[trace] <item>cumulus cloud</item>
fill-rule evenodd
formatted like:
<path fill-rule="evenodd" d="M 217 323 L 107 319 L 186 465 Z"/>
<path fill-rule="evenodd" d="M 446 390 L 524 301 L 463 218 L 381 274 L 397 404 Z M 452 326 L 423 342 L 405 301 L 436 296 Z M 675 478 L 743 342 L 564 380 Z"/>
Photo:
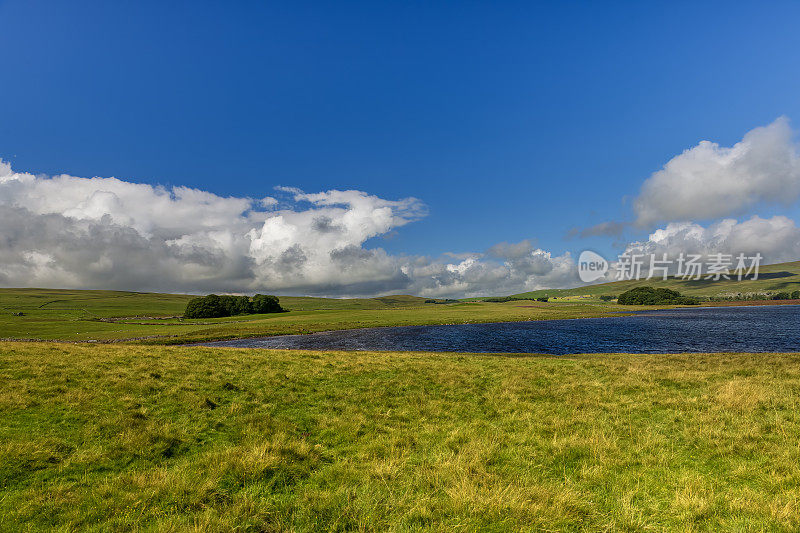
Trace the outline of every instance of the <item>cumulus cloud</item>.
<path fill-rule="evenodd" d="M 659 257 L 664 253 L 674 260 L 680 253 L 707 255 L 719 253 L 737 255 L 741 253 L 750 256 L 760 253 L 764 259 L 763 264 L 796 261 L 800 255 L 800 229 L 793 220 L 783 216 L 775 216 L 767 219 L 755 216 L 741 222 L 734 219 L 725 219 L 707 226 L 688 222 L 672 223 L 651 233 L 647 240 L 630 243 L 626 251 L 632 253 L 647 254 L 656 253 Z"/>
<path fill-rule="evenodd" d="M 731 147 L 724 147 L 714 142 L 704 141 L 670 160 L 664 167 L 644 182 L 640 193 L 633 203 L 637 226 L 647 227 L 657 223 L 712 219 L 745 213 L 750 208 L 762 203 L 791 204 L 800 197 L 800 157 L 793 141 L 788 119 L 782 116 L 768 126 L 756 128 L 747 133 L 742 140 Z"/>
<path fill-rule="evenodd" d="M 381 249 L 365 247 L 370 239 L 385 235 L 427 214 L 425 204 L 414 198 L 388 200 L 360 191 L 329 191 L 310 194 L 291 187 L 278 187 L 276 195 L 258 199 L 226 197 L 187 187 L 165 188 L 110 178 L 82 178 L 66 175 L 48 177 L 16 172 L 0 160 L 0 285 L 203 292 L 272 292 L 280 294 L 369 295 L 405 292 L 427 296 L 454 296 L 508 293 L 575 282 L 574 263 L 569 255 L 555 256 L 526 242 L 499 245 L 484 253 L 434 258 L 392 255 Z"/>
<path fill-rule="evenodd" d="M 457 296 L 505 295 L 546 288 L 580 285 L 574 260 L 568 252 L 557 257 L 544 250 L 532 247 L 525 241 L 519 245 L 528 249 L 523 254 L 513 248 L 517 245 L 510 245 L 511 255 L 499 255 L 499 251 L 495 249 L 491 254 L 478 254 L 455 262 L 429 261 L 424 258 L 419 258 L 406 264 L 403 269 L 412 281 L 413 294 L 438 297 Z"/>

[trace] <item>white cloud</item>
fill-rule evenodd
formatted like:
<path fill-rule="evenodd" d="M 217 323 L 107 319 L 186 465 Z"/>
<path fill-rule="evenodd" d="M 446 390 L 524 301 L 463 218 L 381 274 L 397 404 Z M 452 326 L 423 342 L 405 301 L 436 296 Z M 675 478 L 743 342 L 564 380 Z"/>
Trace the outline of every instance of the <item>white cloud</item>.
<path fill-rule="evenodd" d="M 659 254 L 667 253 L 670 258 L 676 258 L 680 253 L 705 255 L 718 253 L 735 254 L 743 253 L 749 256 L 759 253 L 764 257 L 764 264 L 794 261 L 800 259 L 800 230 L 794 221 L 784 216 L 776 216 L 766 219 L 754 216 L 739 223 L 736 219 L 725 219 L 707 226 L 686 222 L 669 224 L 664 228 L 656 230 L 644 241 L 635 242 L 628 245 L 627 251 L 632 253 Z"/>
<path fill-rule="evenodd" d="M 426 215 L 425 204 L 414 198 L 387 200 L 359 191 L 304 192 L 296 188 L 280 187 L 278 192 L 290 195 L 289 202 L 270 197 L 259 199 L 223 197 L 204 191 L 183 187 L 168 189 L 111 178 L 82 178 L 65 175 L 46 177 L 14 172 L 8 164 L 0 161 L 0 286 L 29 286 L 207 292 L 272 292 L 280 294 L 367 295 L 407 292 L 424 296 L 454 296 L 488 294 L 503 294 L 575 282 L 574 263 L 568 254 L 556 257 L 527 243 L 496 245 L 488 254 L 444 255 L 439 259 L 391 255 L 379 248 L 366 248 L 364 243 Z"/>
<path fill-rule="evenodd" d="M 704 141 L 670 160 L 664 167 L 645 181 L 634 205 L 638 226 L 645 227 L 661 222 L 687 221 L 711 219 L 740 214 L 761 203 L 792 204 L 800 195 L 800 159 L 787 118 L 781 117 L 768 126 L 756 128 L 747 133 L 742 140 L 731 147 L 723 147 L 716 143 Z"/>

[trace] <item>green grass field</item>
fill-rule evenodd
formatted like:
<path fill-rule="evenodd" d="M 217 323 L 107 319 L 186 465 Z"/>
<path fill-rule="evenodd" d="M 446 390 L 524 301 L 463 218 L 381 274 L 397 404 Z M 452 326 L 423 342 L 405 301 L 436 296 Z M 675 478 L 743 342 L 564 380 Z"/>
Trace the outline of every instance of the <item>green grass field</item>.
<path fill-rule="evenodd" d="M 0 531 L 644 531 L 796 531 L 800 525 L 800 355 L 619 355 L 532 357 L 412 353 L 334 353 L 111 345 L 0 343 Z"/>
<path fill-rule="evenodd" d="M 67 291 L 32 289 L 0 289 L 0 339 L 87 341 L 131 340 L 138 342 L 175 344 L 207 340 L 249 336 L 304 333 L 319 331 L 365 327 L 573 318 L 596 316 L 609 316 L 632 308 L 593 302 L 564 302 L 560 303 L 510 302 L 505 303 L 465 302 L 449 304 L 426 304 L 424 299 L 411 296 L 396 296 L 367 299 L 340 299 L 281 297 L 281 304 L 291 310 L 287 313 L 195 320 L 183 320 L 179 318 L 191 296 L 105 291 Z M 13 316 L 20 311 L 25 316 Z"/>
<path fill-rule="evenodd" d="M 762 267 L 761 278 L 755 281 L 687 281 L 671 279 L 666 281 L 626 281 L 569 289 L 537 291 L 516 296 L 533 297 L 548 295 L 554 299 L 547 303 L 526 301 L 496 303 L 473 300 L 447 304 L 426 304 L 424 298 L 403 295 L 361 299 L 338 299 L 303 297 L 281 297 L 281 304 L 291 311 L 283 314 L 238 316 L 220 319 L 184 320 L 179 318 L 191 296 L 111 291 L 88 291 L 41 289 L 0 289 L 0 340 L 125 341 L 171 344 L 264 335 L 292 334 L 364 327 L 420 325 L 576 318 L 612 316 L 642 308 L 617 305 L 600 301 L 599 297 L 605 294 L 616 295 L 635 286 L 648 285 L 669 287 L 688 295 L 705 297 L 758 292 L 789 292 L 800 289 L 800 261 Z"/>
<path fill-rule="evenodd" d="M 460 323 L 610 316 L 642 308 L 600 302 L 600 294 L 618 294 L 629 282 L 560 291 L 558 301 L 425 303 L 423 298 L 401 296 L 367 299 L 280 298 L 290 312 L 207 320 L 181 320 L 180 315 L 191 296 L 107 291 L 0 289 L 0 338 L 69 341 L 73 343 L 0 342 L 0 531 L 651 531 L 800 531 L 800 354 L 749 354 L 518 356 L 460 354 L 279 351 L 160 346 L 206 340 L 375 326 Z M 727 292 L 788 291 L 798 286 L 800 263 L 771 266 L 763 280 L 684 287 L 674 280 L 662 284 L 691 295 L 712 296 Z M 84 341 L 121 341 L 125 344 L 97 344 Z"/>

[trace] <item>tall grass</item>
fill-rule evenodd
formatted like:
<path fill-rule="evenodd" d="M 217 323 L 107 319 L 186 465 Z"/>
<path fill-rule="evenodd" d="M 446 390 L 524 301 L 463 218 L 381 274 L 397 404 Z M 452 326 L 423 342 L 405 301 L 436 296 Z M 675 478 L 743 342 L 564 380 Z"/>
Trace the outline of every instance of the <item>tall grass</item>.
<path fill-rule="evenodd" d="M 78 530 L 115 531 L 469 531 L 798 530 L 800 524 L 800 355 L 612 355 L 565 357 L 529 357 L 412 353 L 337 353 L 155 347 L 3 343 L 0 354 L 0 529 L 9 531 Z"/>

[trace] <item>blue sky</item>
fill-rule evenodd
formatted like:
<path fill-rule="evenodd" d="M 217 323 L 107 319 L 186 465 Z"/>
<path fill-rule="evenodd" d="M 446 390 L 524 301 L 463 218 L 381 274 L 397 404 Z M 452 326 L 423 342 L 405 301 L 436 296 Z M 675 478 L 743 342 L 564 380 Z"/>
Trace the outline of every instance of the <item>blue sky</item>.
<path fill-rule="evenodd" d="M 310 192 L 355 189 L 390 200 L 416 196 L 428 206 L 428 216 L 368 242 L 393 254 L 435 255 L 444 252 L 481 252 L 499 242 L 528 240 L 556 254 L 591 247 L 609 254 L 619 252 L 613 238 L 568 239 L 567 231 L 609 220 L 633 220 L 629 199 L 637 195 L 643 181 L 673 157 L 706 138 L 730 147 L 748 131 L 783 116 L 800 120 L 800 3 L 634 2 L 366 2 L 362 3 L 242 2 L 53 2 L 0 0 L 0 73 L 0 156 L 19 172 L 115 177 L 132 182 L 193 187 L 220 195 L 259 198 L 273 194 L 279 184 Z M 630 229 L 626 238 L 644 238 L 650 229 Z"/>

